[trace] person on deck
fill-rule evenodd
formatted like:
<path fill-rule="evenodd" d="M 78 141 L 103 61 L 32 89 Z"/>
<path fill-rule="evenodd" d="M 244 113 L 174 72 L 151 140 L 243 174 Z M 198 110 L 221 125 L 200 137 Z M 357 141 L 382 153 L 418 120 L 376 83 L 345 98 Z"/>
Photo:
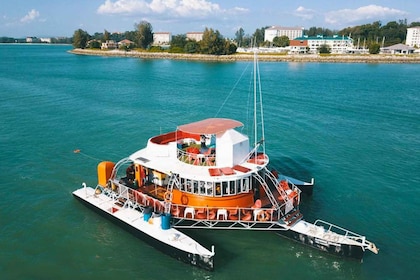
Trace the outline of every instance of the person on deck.
<path fill-rule="evenodd" d="M 206 149 L 207 148 L 206 143 L 207 137 L 204 135 L 199 136 L 201 137 L 201 147 L 202 149 Z"/>

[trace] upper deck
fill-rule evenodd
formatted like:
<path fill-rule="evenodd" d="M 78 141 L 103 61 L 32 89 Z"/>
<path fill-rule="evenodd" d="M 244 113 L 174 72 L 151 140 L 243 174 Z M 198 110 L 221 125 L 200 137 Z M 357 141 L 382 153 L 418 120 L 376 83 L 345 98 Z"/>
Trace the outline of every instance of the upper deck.
<path fill-rule="evenodd" d="M 186 175 L 202 180 L 216 180 L 224 176 L 237 176 L 242 177 L 246 174 L 256 172 L 268 164 L 268 158 L 266 155 L 259 161 L 249 161 L 250 151 L 249 140 L 247 136 L 238 132 L 234 128 L 242 126 L 241 122 L 228 119 L 212 118 L 180 126 L 176 131 L 158 135 L 149 139 L 146 148 L 140 150 L 134 153 L 130 157 L 131 160 L 146 167 L 163 172 L 168 174 L 173 173 Z"/>

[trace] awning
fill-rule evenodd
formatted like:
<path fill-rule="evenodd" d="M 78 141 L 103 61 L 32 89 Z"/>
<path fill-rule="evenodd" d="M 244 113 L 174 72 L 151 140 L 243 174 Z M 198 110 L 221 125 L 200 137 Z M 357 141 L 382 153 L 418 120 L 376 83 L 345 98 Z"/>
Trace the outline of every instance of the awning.
<path fill-rule="evenodd" d="M 211 118 L 192 123 L 179 126 L 178 130 L 185 132 L 196 134 L 217 134 L 233 128 L 240 127 L 244 124 L 235 120 L 230 119 L 218 118 Z"/>

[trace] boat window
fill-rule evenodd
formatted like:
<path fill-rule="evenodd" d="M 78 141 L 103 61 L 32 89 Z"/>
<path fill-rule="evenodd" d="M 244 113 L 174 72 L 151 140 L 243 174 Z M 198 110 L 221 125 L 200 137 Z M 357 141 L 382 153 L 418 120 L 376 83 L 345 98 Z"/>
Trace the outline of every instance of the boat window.
<path fill-rule="evenodd" d="M 203 181 L 198 181 L 198 194 L 202 195 L 206 195 L 206 193 L 205 182 Z"/>
<path fill-rule="evenodd" d="M 220 196 L 222 195 L 222 191 L 221 184 L 219 183 L 215 183 L 215 196 Z"/>
<path fill-rule="evenodd" d="M 186 187 L 185 191 L 188 192 L 192 193 L 193 192 L 193 188 L 192 181 L 188 179 L 187 179 L 185 183 L 185 189 Z"/>
<path fill-rule="evenodd" d="M 229 188 L 229 183 L 228 181 L 224 181 L 223 183 L 222 181 L 222 185 L 223 195 L 224 195 L 228 194 Z"/>
<path fill-rule="evenodd" d="M 241 191 L 241 180 L 236 180 L 235 183 L 235 188 L 237 193 L 240 193 Z"/>
<path fill-rule="evenodd" d="M 246 178 L 242 179 L 242 192 L 248 192 L 249 190 L 249 178 Z"/>
<path fill-rule="evenodd" d="M 229 188 L 229 194 L 233 195 L 236 194 L 236 189 L 235 184 L 236 186 L 236 181 L 230 181 Z"/>
<path fill-rule="evenodd" d="M 180 178 L 180 186 L 179 187 L 181 191 L 185 191 L 185 179 L 184 178 Z"/>
<path fill-rule="evenodd" d="M 213 191 L 213 182 L 206 182 L 206 191 L 207 195 L 208 195 L 212 196 L 214 192 Z"/>

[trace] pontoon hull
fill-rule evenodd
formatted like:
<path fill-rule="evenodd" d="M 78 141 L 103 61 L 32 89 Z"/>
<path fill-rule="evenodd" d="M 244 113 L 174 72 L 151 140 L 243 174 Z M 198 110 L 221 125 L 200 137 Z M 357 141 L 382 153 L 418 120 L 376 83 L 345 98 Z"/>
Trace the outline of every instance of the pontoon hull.
<path fill-rule="evenodd" d="M 114 216 L 110 213 L 103 210 L 90 203 L 77 195 L 73 194 L 73 196 L 79 200 L 83 204 L 100 215 L 104 217 L 131 233 L 138 238 L 144 241 L 151 246 L 168 255 L 176 259 L 188 264 L 199 267 L 206 270 L 213 271 L 214 267 L 213 256 L 204 258 L 198 254 L 194 254 L 184 251 L 160 241 L 145 233 L 139 230 L 127 223 L 121 220 Z"/>
<path fill-rule="evenodd" d="M 364 255 L 364 249 L 360 246 L 327 241 L 316 237 L 293 231 L 293 230 L 289 229 L 284 231 L 276 231 L 277 234 L 281 236 L 292 240 L 309 246 L 316 249 L 329 253 L 337 256 L 346 257 L 362 260 Z"/>

